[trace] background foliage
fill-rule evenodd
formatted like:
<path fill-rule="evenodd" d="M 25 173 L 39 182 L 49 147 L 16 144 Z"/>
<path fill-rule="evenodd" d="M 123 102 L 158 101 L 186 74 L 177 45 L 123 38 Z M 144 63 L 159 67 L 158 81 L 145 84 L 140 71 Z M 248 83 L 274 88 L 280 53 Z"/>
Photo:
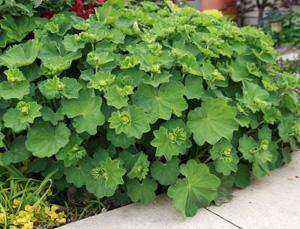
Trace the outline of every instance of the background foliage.
<path fill-rule="evenodd" d="M 299 84 L 299 79 L 290 74 L 281 71 L 276 64 L 276 55 L 271 39 L 260 30 L 248 27 L 240 28 L 225 18 L 213 13 L 205 14 L 191 8 L 178 8 L 167 0 L 168 8 L 161 8 L 150 2 L 126 6 L 123 1 L 110 0 L 86 21 L 70 12 L 56 14 L 50 19 L 21 16 L 17 17 L 5 16 L 0 21 L 3 52 L 0 56 L 1 75 L 0 82 L 0 129 L 1 165 L 19 165 L 29 160 L 28 172 L 34 176 L 46 176 L 55 170 L 54 183 L 59 190 L 73 186 L 81 190 L 86 190 L 112 206 L 121 206 L 131 201 L 146 203 L 152 201 L 158 193 L 167 192 L 177 210 L 186 216 L 193 216 L 198 208 L 205 207 L 213 201 L 218 204 L 228 200 L 233 187 L 246 187 L 250 182 L 251 176 L 265 176 L 273 169 L 290 160 L 290 156 L 300 139 L 299 108 L 299 97 L 295 91 Z M 26 36 L 33 31 L 34 38 Z"/>
<path fill-rule="evenodd" d="M 268 24 L 267 30 L 272 36 L 273 39 L 276 45 L 278 46 L 299 47 L 300 45 L 300 33 L 299 35 L 300 27 L 300 10 L 294 10 L 296 11 L 292 11 L 286 15 L 282 15 L 277 18 L 282 22 L 282 31 L 278 33 L 270 31 L 270 27 Z"/>

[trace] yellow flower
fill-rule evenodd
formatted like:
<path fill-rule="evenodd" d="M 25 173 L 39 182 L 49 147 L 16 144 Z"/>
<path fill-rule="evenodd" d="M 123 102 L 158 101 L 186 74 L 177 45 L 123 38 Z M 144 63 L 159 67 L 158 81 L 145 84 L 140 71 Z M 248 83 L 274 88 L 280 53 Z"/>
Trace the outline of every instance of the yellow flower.
<path fill-rule="evenodd" d="M 21 200 L 15 199 L 13 201 L 12 207 L 14 208 L 18 208 L 21 202 L 19 201 Z"/>
<path fill-rule="evenodd" d="M 5 213 L 0 213 L 0 224 L 4 224 L 5 222 Z"/>
<path fill-rule="evenodd" d="M 34 212 L 35 214 L 39 214 L 41 211 L 41 206 L 39 205 L 34 208 Z"/>
<path fill-rule="evenodd" d="M 56 211 L 58 208 L 52 206 L 51 208 L 49 207 L 45 207 L 45 211 L 46 215 L 47 215 L 49 216 L 51 221 L 55 221 L 58 217 L 58 213 L 57 215 Z"/>
<path fill-rule="evenodd" d="M 51 207 L 51 211 L 54 212 L 56 212 L 60 207 L 57 205 L 53 204 Z"/>
<path fill-rule="evenodd" d="M 33 213 L 32 212 L 28 212 L 23 210 L 21 210 L 18 215 L 17 215 L 15 220 L 14 223 L 16 225 L 23 225 L 27 223 L 32 221 L 34 217 Z"/>
<path fill-rule="evenodd" d="M 213 16 L 217 18 L 223 17 L 222 11 L 221 13 L 219 10 L 215 9 L 209 9 L 207 10 L 202 11 L 203 13 L 209 15 Z"/>
<path fill-rule="evenodd" d="M 66 222 L 66 218 L 62 218 L 55 221 L 60 224 L 65 224 Z"/>
<path fill-rule="evenodd" d="M 22 227 L 22 229 L 32 229 L 33 227 L 33 222 L 29 222 L 25 223 Z"/>
<path fill-rule="evenodd" d="M 33 212 L 33 210 L 32 206 L 31 206 L 27 204 L 26 206 L 25 204 L 25 209 L 24 207 L 25 211 L 29 212 Z"/>

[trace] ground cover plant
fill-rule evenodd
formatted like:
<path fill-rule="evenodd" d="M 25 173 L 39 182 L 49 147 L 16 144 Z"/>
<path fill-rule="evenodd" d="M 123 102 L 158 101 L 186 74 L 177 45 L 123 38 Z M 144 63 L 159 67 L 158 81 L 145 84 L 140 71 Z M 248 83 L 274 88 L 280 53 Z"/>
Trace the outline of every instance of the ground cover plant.
<path fill-rule="evenodd" d="M 157 194 L 167 192 L 175 208 L 185 216 L 193 216 L 199 208 L 207 206 L 212 202 L 219 204 L 229 200 L 234 187 L 244 188 L 249 184 L 252 176 L 265 176 L 271 170 L 288 162 L 300 139 L 299 107 L 299 97 L 295 90 L 299 85 L 299 78 L 283 71 L 276 65 L 276 52 L 272 47 L 273 41 L 259 29 L 248 27 L 238 28 L 235 24 L 214 11 L 203 13 L 191 8 L 178 8 L 169 1 L 165 1 L 167 7 L 159 7 L 155 3 L 145 2 L 128 6 L 121 0 L 109 0 L 86 20 L 69 12 L 54 15 L 51 19 L 36 19 L 27 26 L 33 26 L 34 38 L 26 37 L 29 28 L 17 29 L 16 18 L 5 16 L 0 22 L 1 26 L 9 21 L 13 29 L 5 31 L 10 40 L 0 56 L 1 75 L 0 80 L 0 130 L 1 164 L 6 166 L 17 165 L 29 160 L 28 173 L 38 177 L 45 177 L 54 171 L 53 185 L 62 190 L 69 188 L 88 191 L 110 207 L 120 206 L 132 202 L 150 203 Z"/>

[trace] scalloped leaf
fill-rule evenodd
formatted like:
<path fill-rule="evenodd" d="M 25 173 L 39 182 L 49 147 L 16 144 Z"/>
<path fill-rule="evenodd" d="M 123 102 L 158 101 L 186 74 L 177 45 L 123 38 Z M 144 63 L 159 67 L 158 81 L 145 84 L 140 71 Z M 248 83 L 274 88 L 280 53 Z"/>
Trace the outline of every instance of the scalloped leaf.
<path fill-rule="evenodd" d="M 79 92 L 82 88 L 81 84 L 75 79 L 64 77 L 62 79 L 56 78 L 58 77 L 54 77 L 41 82 L 38 87 L 41 92 L 47 99 L 51 99 L 63 97 L 68 98 L 66 99 L 78 98 L 79 94 Z"/>
<path fill-rule="evenodd" d="M 122 112 L 118 111 L 112 113 L 111 117 L 108 119 L 109 125 L 110 128 L 115 129 L 116 134 L 120 134 L 123 133 L 128 137 L 134 137 L 140 139 L 144 133 L 148 132 L 150 129 L 150 119 L 149 115 L 144 112 L 143 108 L 135 106 L 130 106 L 123 110 Z"/>
<path fill-rule="evenodd" d="M 127 193 L 131 200 L 134 202 L 148 203 L 154 200 L 155 198 L 155 192 L 157 188 L 157 185 L 155 181 L 151 179 L 148 178 L 144 180 L 140 182 L 139 183 L 138 179 L 130 180 L 126 183 Z"/>
<path fill-rule="evenodd" d="M 203 105 L 189 112 L 187 125 L 193 133 L 194 139 L 198 145 L 203 145 L 206 141 L 210 144 L 214 144 L 218 142 L 223 137 L 228 140 L 231 140 L 234 131 L 238 129 L 238 124 L 235 119 L 237 112 L 237 108 L 229 105 L 227 99 L 217 98 L 209 98 L 201 104 Z"/>
<path fill-rule="evenodd" d="M 151 142 L 151 146 L 156 147 L 156 157 L 160 157 L 163 156 L 167 159 L 165 160 L 171 160 L 172 156 L 177 156 L 181 154 L 184 154 L 189 147 L 191 147 L 192 144 L 188 137 L 188 135 L 185 130 L 185 129 L 181 127 L 177 127 L 171 128 L 169 129 L 164 127 L 160 127 L 159 130 L 154 131 L 153 134 L 154 134 L 154 138 Z"/>
<path fill-rule="evenodd" d="M 25 43 L 17 45 L 14 46 L 5 51 L 4 54 L 0 55 L 0 66 L 4 65 L 10 68 L 16 67 L 27 66 L 33 63 L 37 57 L 40 49 L 40 45 L 37 40 L 30 40 Z"/>
<path fill-rule="evenodd" d="M 95 95 L 94 91 L 90 89 L 86 89 L 81 91 L 78 98 L 74 99 L 62 99 L 62 107 L 61 112 L 67 115 L 71 120 L 72 118 L 72 123 L 78 133 L 86 132 L 94 136 L 97 132 L 97 127 L 103 125 L 105 118 L 101 111 L 102 100 L 101 97 Z"/>
<path fill-rule="evenodd" d="M 28 132 L 27 137 L 25 144 L 27 149 L 35 156 L 41 158 L 45 157 L 49 157 L 55 154 L 69 142 L 70 131 L 64 123 L 60 123 L 55 127 L 48 123 L 44 122 L 42 123 L 38 123 L 31 127 Z"/>
<path fill-rule="evenodd" d="M 169 82 L 171 83 L 161 85 L 158 89 L 148 85 L 141 85 L 138 89 L 138 91 L 134 94 L 133 99 L 134 104 L 143 107 L 151 116 L 151 123 L 153 123 L 158 119 L 170 120 L 172 113 L 180 117 L 185 109 L 186 110 L 188 105 L 183 97 L 184 95 L 184 88 L 182 84 L 177 82 Z M 176 91 L 176 93 L 173 92 Z"/>
<path fill-rule="evenodd" d="M 162 185 L 170 185 L 175 184 L 178 177 L 180 173 L 179 170 L 179 165 L 180 161 L 178 158 L 174 158 L 164 163 L 160 161 L 154 161 L 151 166 L 151 176 L 156 180 Z"/>
<path fill-rule="evenodd" d="M 198 209 L 202 207 L 207 207 L 211 201 L 217 198 L 217 193 L 220 182 L 219 178 L 214 175 L 210 174 L 208 167 L 202 163 L 198 163 L 194 160 L 189 160 L 187 163 L 180 166 L 180 173 L 186 178 L 179 178 L 175 184 L 170 186 L 168 190 L 168 195 L 172 200 L 174 208 L 186 216 L 191 216 L 195 215 Z"/>

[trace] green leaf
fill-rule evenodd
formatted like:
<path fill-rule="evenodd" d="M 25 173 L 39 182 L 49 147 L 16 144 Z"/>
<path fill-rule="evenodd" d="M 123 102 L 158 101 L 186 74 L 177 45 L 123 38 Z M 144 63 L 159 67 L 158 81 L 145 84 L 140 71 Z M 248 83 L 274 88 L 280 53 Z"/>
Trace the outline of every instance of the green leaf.
<path fill-rule="evenodd" d="M 229 176 L 231 172 L 236 172 L 238 167 L 239 158 L 236 152 L 236 151 L 228 140 L 223 139 L 214 145 L 210 151 L 210 154 L 213 160 L 214 160 L 214 164 L 217 172 L 221 173 L 226 176 Z"/>
<path fill-rule="evenodd" d="M 26 79 L 22 71 L 17 68 L 10 68 L 6 70 L 5 69 L 4 73 L 6 76 L 8 81 L 11 82 L 19 82 L 25 80 L 26 80 Z"/>
<path fill-rule="evenodd" d="M 251 162 L 253 162 L 252 167 L 252 172 L 254 176 L 262 177 L 268 174 L 270 169 L 269 162 L 272 162 L 273 156 L 271 152 L 272 148 L 272 144 L 270 144 L 269 140 L 265 139 L 263 140 L 259 143 L 255 141 L 252 137 L 248 137 L 247 135 L 243 135 L 243 136 L 239 141 L 239 149 L 245 159 Z"/>
<path fill-rule="evenodd" d="M 237 60 L 232 62 L 231 66 L 230 67 L 231 73 L 231 77 L 234 82 L 240 82 L 238 81 L 248 80 L 250 79 L 248 70 L 246 65 L 245 64 L 246 60 L 244 60 L 241 58 L 237 58 Z"/>
<path fill-rule="evenodd" d="M 148 75 L 145 76 L 144 81 L 145 84 L 148 84 L 154 87 L 158 87 L 159 85 L 164 83 L 168 83 L 170 79 L 172 76 L 169 72 L 165 71 L 160 72 L 162 73 L 152 73 L 150 76 Z"/>
<path fill-rule="evenodd" d="M 106 91 L 105 92 L 105 97 L 107 101 L 107 104 L 114 107 L 118 109 L 122 109 L 120 108 L 125 107 L 128 105 L 128 96 L 132 94 L 133 94 L 133 87 L 129 85 L 123 86 L 125 87 L 120 87 L 116 85 L 115 85 L 108 87 Z"/>
<path fill-rule="evenodd" d="M 98 52 L 94 51 L 89 53 L 88 52 L 87 59 L 87 63 L 88 63 L 92 66 L 97 68 L 102 66 L 103 65 L 111 62 L 114 61 L 114 58 L 112 54 L 108 52 Z"/>
<path fill-rule="evenodd" d="M 2 81 L 4 82 L 0 82 L 0 97 L 1 97 L 6 100 L 12 99 L 16 99 L 21 100 L 24 96 L 29 94 L 30 90 L 30 85 L 28 81 L 24 81 L 14 82 Z"/>
<path fill-rule="evenodd" d="M 3 141 L 5 137 L 5 136 L 1 131 L 0 134 L 0 148 L 3 148 L 4 146 L 4 141 Z"/>
<path fill-rule="evenodd" d="M 91 171 L 90 170 L 92 167 L 91 163 L 92 159 L 88 157 L 83 158 L 85 159 L 80 160 L 76 166 L 69 167 L 65 167 L 64 169 L 64 173 L 66 176 L 66 181 L 69 183 L 74 184 L 75 187 L 80 188 L 84 185 L 86 184 L 87 176 L 87 171 Z"/>
<path fill-rule="evenodd" d="M 157 89 L 148 85 L 141 85 L 138 89 L 138 91 L 134 94 L 133 99 L 134 104 L 143 107 L 151 116 L 151 123 L 153 123 L 158 119 L 170 120 L 172 113 L 179 117 L 181 116 L 183 111 L 187 109 L 187 103 L 183 97 L 184 93 L 184 89 L 182 84 L 175 82 L 170 82 L 170 83 L 162 85 Z M 173 92 L 176 91 L 176 93 Z"/>
<path fill-rule="evenodd" d="M 39 85 L 39 89 L 44 96 L 48 99 L 60 98 L 61 96 L 67 98 L 67 99 L 78 98 L 79 94 L 80 89 L 81 90 L 82 86 L 78 83 L 76 79 L 69 78 L 65 77 L 61 79 L 54 77 L 55 78 L 48 79 L 44 81 L 42 81 Z"/>
<path fill-rule="evenodd" d="M 251 166 L 249 164 L 241 163 L 240 163 L 238 167 L 237 173 L 235 175 L 235 185 L 240 188 L 244 188 L 250 185 L 251 181 Z"/>
<path fill-rule="evenodd" d="M 268 92 L 258 85 L 253 83 L 248 82 L 244 82 L 243 85 L 243 95 L 244 95 L 242 99 L 240 99 L 245 105 L 246 107 L 250 108 L 252 112 L 255 112 L 263 109 L 267 109 L 270 108 L 271 104 L 269 100 L 270 96 Z"/>
<path fill-rule="evenodd" d="M 0 161 L 5 165 L 9 165 L 15 163 L 21 162 L 27 160 L 31 155 L 31 154 L 25 147 L 25 137 L 23 136 L 18 136 L 13 142 L 9 150 L 2 155 L 2 157 L 0 157 Z"/>
<path fill-rule="evenodd" d="M 130 180 L 126 183 L 127 193 L 131 200 L 134 202 L 148 203 L 154 200 L 155 198 L 155 192 L 157 188 L 157 185 L 155 181 L 151 179 L 148 178 L 140 182 L 136 179 L 132 180 Z"/>
<path fill-rule="evenodd" d="M 56 112 L 55 112 L 50 108 L 48 106 L 44 106 L 41 110 L 42 115 L 42 119 L 47 122 L 49 122 L 53 125 L 57 125 L 58 122 L 64 119 L 64 115 L 62 114 L 60 110 Z"/>
<path fill-rule="evenodd" d="M 114 43 L 117 44 L 122 44 L 124 43 L 125 35 L 124 33 L 117 29 L 112 29 L 110 32 L 110 34 L 108 38 L 109 39 Z"/>
<path fill-rule="evenodd" d="M 41 50 L 39 53 L 38 58 L 42 60 L 42 67 L 44 67 L 50 71 L 46 72 L 49 75 L 58 75 L 63 71 L 71 67 L 72 61 L 80 58 L 82 54 L 78 51 L 74 52 L 65 51 L 62 45 L 54 41 L 50 41 L 52 42 L 45 42 L 42 46 Z"/>
<path fill-rule="evenodd" d="M 0 26 L 9 38 L 10 41 L 16 41 L 20 42 L 28 33 L 33 31 L 36 27 L 36 22 L 35 24 L 36 19 L 33 17 L 24 16 L 14 17 L 12 15 L 8 14 L 4 16 L 4 17 L 0 22 Z"/>
<path fill-rule="evenodd" d="M 154 161 L 151 166 L 151 176 L 156 180 L 162 185 L 170 185 L 175 184 L 178 177 L 180 173 L 179 170 L 179 162 L 180 162 L 178 158 L 174 158 L 164 163 L 163 163 L 160 161 Z"/>
<path fill-rule="evenodd" d="M 26 148 L 31 151 L 34 156 L 42 158 L 45 157 L 49 157 L 55 154 L 69 142 L 70 130 L 62 123 L 60 123 L 55 127 L 48 123 L 44 122 L 42 123 L 38 123 L 29 129 L 27 136 L 26 143 Z"/>
<path fill-rule="evenodd" d="M 77 134 L 73 133 L 70 137 L 70 139 L 67 145 L 61 149 L 60 148 L 59 152 L 55 155 L 57 160 L 61 160 L 64 162 L 64 166 L 66 167 L 75 166 L 78 162 L 79 161 L 86 156 L 87 153 L 84 147 L 80 146 L 83 141 Z"/>
<path fill-rule="evenodd" d="M 246 135 L 243 135 L 241 139 L 240 137 L 239 144 L 239 150 L 242 154 L 245 159 L 251 162 L 252 160 L 253 162 L 253 156 L 252 151 L 256 149 L 258 147 L 258 143 L 250 136 L 250 137 Z"/>
<path fill-rule="evenodd" d="M 104 90 L 114 82 L 115 76 L 111 74 L 112 73 L 106 71 L 102 71 L 98 72 L 95 74 L 91 71 L 87 71 L 89 70 L 82 72 L 81 76 L 80 77 L 84 80 L 85 80 L 89 81 L 88 86 L 88 88 L 93 88 L 99 90 Z"/>
<path fill-rule="evenodd" d="M 135 106 L 129 106 L 124 110 L 120 112 L 120 111 L 113 112 L 111 116 L 108 121 L 110 123 L 109 126 L 110 128 L 115 129 L 116 134 L 120 134 L 123 133 L 128 137 L 134 137 L 140 139 L 144 133 L 148 132 L 150 129 L 149 121 L 150 123 L 149 115 L 144 112 L 143 108 Z"/>
<path fill-rule="evenodd" d="M 128 173 L 127 176 L 132 179 L 135 178 L 141 180 L 145 179 L 149 171 L 149 167 L 150 163 L 147 155 L 143 153 L 139 153 L 136 157 L 137 158 L 133 165 L 131 169 Z"/>
<path fill-rule="evenodd" d="M 29 126 L 27 122 L 21 122 L 21 119 L 20 121 L 19 116 L 21 116 L 21 112 L 14 108 L 11 108 L 7 110 L 7 111 L 3 116 L 4 126 L 8 128 L 10 128 L 15 132 L 17 133 L 21 131 L 26 129 Z"/>
<path fill-rule="evenodd" d="M 6 50 L 0 57 L 0 65 L 2 65 L 6 66 L 10 68 L 16 67 L 27 66 L 33 63 L 37 57 L 40 47 L 40 45 L 37 40 L 30 40 L 25 43 L 17 45 L 14 46 Z"/>
<path fill-rule="evenodd" d="M 223 137 L 230 141 L 232 137 L 233 132 L 238 129 L 238 125 L 235 119 L 238 110 L 234 107 L 229 105 L 226 99 L 218 98 L 209 98 L 203 102 L 201 107 L 195 109 L 189 112 L 187 125 L 194 134 L 194 139 L 198 145 L 203 145 L 206 141 L 210 144 L 214 144 L 218 142 Z"/>
<path fill-rule="evenodd" d="M 289 116 L 282 117 L 278 126 L 279 134 L 279 135 L 284 142 L 290 142 L 291 137 L 293 134 L 293 129 L 295 122 L 295 120 L 293 116 L 291 115 L 287 115 Z"/>
<path fill-rule="evenodd" d="M 203 96 L 204 92 L 203 82 L 202 78 L 193 76 L 194 75 L 188 75 L 185 80 L 185 96 L 189 99 L 199 99 Z"/>
<path fill-rule="evenodd" d="M 128 148 L 129 147 L 135 143 L 135 138 L 133 137 L 128 138 L 124 133 L 118 134 L 116 134 L 114 130 L 110 129 L 107 132 L 107 140 L 111 142 L 115 147 L 120 147 L 124 149 Z"/>
<path fill-rule="evenodd" d="M 218 192 L 218 196 L 214 201 L 214 203 L 218 206 L 222 205 L 222 204 L 230 202 L 233 197 L 233 195 L 232 195 L 235 178 L 233 175 L 229 175 L 231 176 L 219 176 L 220 181 L 221 179 L 221 184 L 219 187 Z"/>
<path fill-rule="evenodd" d="M 41 116 L 40 108 L 41 110 L 41 105 L 40 105 L 35 102 L 25 102 L 21 101 L 17 104 L 16 108 L 12 108 L 8 109 L 6 113 L 3 116 L 4 125 L 8 128 L 10 128 L 15 132 L 19 132 L 25 129 L 30 125 L 28 124 L 32 124 L 36 118 Z"/>
<path fill-rule="evenodd" d="M 97 161 L 93 162 L 93 168 L 89 171 L 89 175 L 86 182 L 86 187 L 88 191 L 94 194 L 99 198 L 101 198 L 105 196 L 112 196 L 119 185 L 124 183 L 123 178 L 123 176 L 126 172 L 126 170 L 120 166 L 120 161 L 118 160 L 113 160 L 110 158 L 105 159 L 105 160 L 98 162 Z"/>
<path fill-rule="evenodd" d="M 261 140 L 266 140 L 271 141 L 272 139 L 272 131 L 269 127 L 268 125 L 263 125 L 263 127 L 258 130 L 258 139 Z"/>
<path fill-rule="evenodd" d="M 101 111 L 102 100 L 100 96 L 96 96 L 93 90 L 88 89 L 86 90 L 82 90 L 79 94 L 79 98 L 75 99 L 62 99 L 62 107 L 61 112 L 67 116 L 72 119 L 72 123 L 78 133 L 88 132 L 91 135 L 95 135 L 97 132 L 97 127 L 103 125 L 105 118 Z"/>
<path fill-rule="evenodd" d="M 191 142 L 188 138 L 187 134 L 184 128 L 180 127 L 171 128 L 169 129 L 164 127 L 160 127 L 160 129 L 153 132 L 154 136 L 154 138 L 151 142 L 152 146 L 156 147 L 156 156 L 159 157 L 163 156 L 167 159 L 165 160 L 171 160 L 172 156 L 177 156 L 186 152 L 187 148 L 191 147 Z"/>
<path fill-rule="evenodd" d="M 201 69 L 199 63 L 198 63 L 196 58 L 192 53 L 188 52 L 189 53 L 186 53 L 182 56 L 179 55 L 178 59 L 179 64 L 183 67 L 183 71 L 189 73 L 193 75 L 197 75 L 200 76 L 201 74 Z M 175 55 L 178 54 L 175 52 Z M 173 50 L 174 53 L 175 50 Z"/>
<path fill-rule="evenodd" d="M 86 42 L 80 39 L 81 38 L 77 35 L 68 35 L 64 36 L 63 44 L 65 49 L 68 51 L 75 52 L 80 49 L 82 49 L 86 46 L 85 45 Z"/>
<path fill-rule="evenodd" d="M 220 184 L 220 180 L 214 175 L 210 174 L 208 167 L 204 164 L 198 163 L 194 160 L 190 160 L 185 164 L 180 166 L 180 173 L 186 178 L 179 178 L 175 184 L 170 186 L 168 190 L 168 195 L 172 200 L 174 208 L 186 216 L 194 216 L 199 208 L 208 206 L 211 201 L 217 197 L 217 191 Z"/>

